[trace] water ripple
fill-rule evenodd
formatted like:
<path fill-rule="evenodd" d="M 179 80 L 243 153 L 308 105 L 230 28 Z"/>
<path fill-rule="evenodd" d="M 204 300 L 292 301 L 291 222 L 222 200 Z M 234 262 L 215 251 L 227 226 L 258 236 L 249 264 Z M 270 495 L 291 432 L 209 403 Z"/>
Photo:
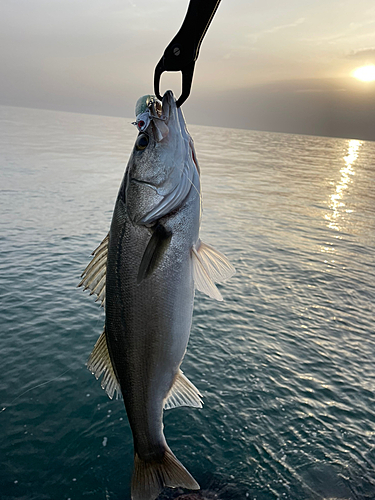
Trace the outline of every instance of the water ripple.
<path fill-rule="evenodd" d="M 202 171 L 204 202 L 202 239 L 228 254 L 238 273 L 220 288 L 226 302 L 216 303 L 197 292 L 191 338 L 183 369 L 204 395 L 204 409 L 178 409 L 165 413 L 165 432 L 171 448 L 202 485 L 206 499 L 308 500 L 336 498 L 362 500 L 375 498 L 374 364 L 375 254 L 374 143 L 203 127 L 191 127 Z M 113 203 L 135 135 L 130 120 L 1 107 L 0 204 L 2 213 L 0 243 L 2 352 L 1 403 L 1 448 L 0 497 L 5 499 L 128 498 L 133 457 L 132 440 L 122 401 L 109 401 L 95 379 L 85 368 L 85 362 L 104 324 L 103 310 L 75 287 L 90 254 L 108 231 Z M 179 498 L 182 490 L 164 492 L 162 498 Z"/>

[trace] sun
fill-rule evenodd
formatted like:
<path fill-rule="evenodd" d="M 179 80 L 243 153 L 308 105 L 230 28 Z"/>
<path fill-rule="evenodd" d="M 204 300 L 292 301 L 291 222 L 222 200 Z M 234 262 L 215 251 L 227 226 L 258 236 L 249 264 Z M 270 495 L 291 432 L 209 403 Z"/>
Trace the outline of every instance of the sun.
<path fill-rule="evenodd" d="M 357 68 L 352 72 L 352 76 L 357 79 L 364 82 L 370 82 L 375 81 L 375 65 L 371 64 L 372 65 L 368 65 Z"/>

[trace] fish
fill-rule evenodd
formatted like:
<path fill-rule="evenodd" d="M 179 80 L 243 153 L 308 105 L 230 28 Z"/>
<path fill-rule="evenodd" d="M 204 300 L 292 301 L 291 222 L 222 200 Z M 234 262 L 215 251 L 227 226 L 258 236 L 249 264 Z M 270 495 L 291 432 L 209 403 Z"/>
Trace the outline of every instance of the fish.
<path fill-rule="evenodd" d="M 95 294 L 105 308 L 105 326 L 88 360 L 87 367 L 101 382 L 109 397 L 123 398 L 133 437 L 134 449 L 134 468 L 131 483 L 131 500 L 154 500 L 164 487 L 180 487 L 194 490 L 199 489 L 199 484 L 175 456 L 168 445 L 163 432 L 163 410 L 184 406 L 202 408 L 202 394 L 180 369 L 187 347 L 191 328 L 195 288 L 219 301 L 224 299 L 216 285 L 232 276 L 235 270 L 224 255 L 199 239 L 202 212 L 200 172 L 193 140 L 188 132 L 182 110 L 178 108 L 172 91 L 167 91 L 160 102 L 154 95 L 141 96 L 136 105 L 136 125 L 138 133 L 117 197 L 109 232 L 93 253 L 93 258 L 82 274 L 81 286 Z"/>

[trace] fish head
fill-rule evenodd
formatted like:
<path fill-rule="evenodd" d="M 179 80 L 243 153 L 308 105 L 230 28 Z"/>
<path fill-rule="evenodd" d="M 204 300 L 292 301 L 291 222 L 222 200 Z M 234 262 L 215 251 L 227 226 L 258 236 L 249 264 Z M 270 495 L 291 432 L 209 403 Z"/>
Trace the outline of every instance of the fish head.
<path fill-rule="evenodd" d="M 136 106 L 137 121 L 135 123 L 139 132 L 128 164 L 127 171 L 126 203 L 129 215 L 133 222 L 143 224 L 148 224 L 165 215 L 170 207 L 176 208 L 176 203 L 181 202 L 190 189 L 194 169 L 197 169 L 195 159 L 193 142 L 187 130 L 185 122 L 181 109 L 177 108 L 175 99 L 172 91 L 167 91 L 164 95 L 161 103 L 155 96 L 145 96 L 139 99 Z"/>

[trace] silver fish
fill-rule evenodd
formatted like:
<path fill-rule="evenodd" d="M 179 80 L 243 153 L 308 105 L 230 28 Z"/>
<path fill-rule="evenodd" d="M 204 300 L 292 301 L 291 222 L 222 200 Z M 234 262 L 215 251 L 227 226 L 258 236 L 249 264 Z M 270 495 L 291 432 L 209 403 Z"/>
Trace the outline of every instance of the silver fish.
<path fill-rule="evenodd" d="M 199 240 L 201 209 L 200 173 L 193 142 L 187 130 L 181 109 L 177 107 L 172 91 L 166 91 L 162 103 L 153 96 L 145 96 L 139 99 L 136 108 L 138 134 L 118 195 L 109 234 L 93 253 L 94 257 L 84 272 L 80 285 L 92 291 L 105 306 L 105 327 L 88 361 L 88 367 L 97 378 L 103 375 L 101 384 L 111 398 L 122 394 L 134 439 L 134 469 L 131 487 L 132 500 L 154 500 L 165 486 L 199 489 L 199 485 L 174 455 L 168 446 L 163 433 L 163 410 L 181 406 L 202 407 L 201 393 L 183 374 L 180 369 L 190 334 L 195 288 L 218 300 L 223 298 L 214 283 L 223 281 L 234 273 L 234 268 L 222 254 Z"/>

